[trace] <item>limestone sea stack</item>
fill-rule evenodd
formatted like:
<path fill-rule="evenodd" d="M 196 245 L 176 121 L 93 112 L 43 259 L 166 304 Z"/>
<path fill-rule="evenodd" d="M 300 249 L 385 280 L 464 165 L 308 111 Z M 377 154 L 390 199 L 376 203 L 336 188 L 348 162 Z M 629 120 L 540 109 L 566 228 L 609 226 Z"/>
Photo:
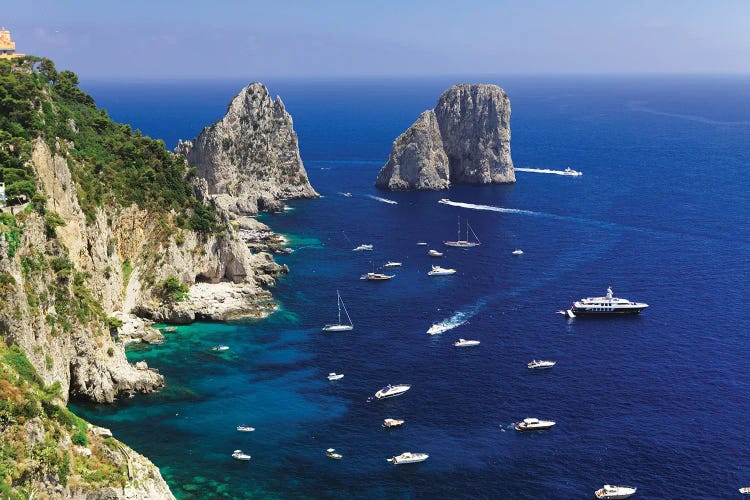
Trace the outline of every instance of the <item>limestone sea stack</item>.
<path fill-rule="evenodd" d="M 423 112 L 412 126 L 395 140 L 387 162 L 379 172 L 375 186 L 381 189 L 394 190 L 436 190 L 447 189 L 451 183 L 462 184 L 495 184 L 516 182 L 510 148 L 510 101 L 503 89 L 495 85 L 485 84 L 460 84 L 451 87 L 441 95 L 435 109 Z"/>
<path fill-rule="evenodd" d="M 283 199 L 314 198 L 319 196 L 310 184 L 299 152 L 297 135 L 293 128 L 292 119 L 280 98 L 272 100 L 266 87 L 260 83 L 253 83 L 242 89 L 230 103 L 226 114 L 221 120 L 203 129 L 194 141 L 180 141 L 176 151 L 185 155 L 189 164 L 197 169 L 197 176 L 206 179 L 209 193 L 218 206 L 237 216 L 257 214 L 260 210 L 275 211 L 283 209 Z"/>

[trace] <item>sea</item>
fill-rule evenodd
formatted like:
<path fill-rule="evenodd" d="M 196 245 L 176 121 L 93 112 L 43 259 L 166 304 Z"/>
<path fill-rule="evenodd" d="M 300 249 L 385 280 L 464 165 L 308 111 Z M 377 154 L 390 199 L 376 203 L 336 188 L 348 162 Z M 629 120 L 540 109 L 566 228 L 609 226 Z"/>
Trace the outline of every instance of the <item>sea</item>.
<path fill-rule="evenodd" d="M 264 80 L 273 95 L 281 96 L 298 132 L 302 160 L 320 199 L 288 202 L 289 211 L 257 217 L 288 238 L 292 253 L 275 257 L 291 269 L 272 290 L 279 308 L 264 320 L 182 325 L 161 345 L 129 347 L 128 358 L 159 369 L 168 384 L 160 393 L 121 399 L 110 405 L 72 404 L 78 414 L 103 427 L 157 464 L 179 499 L 218 498 L 589 498 L 604 484 L 636 486 L 638 498 L 732 498 L 750 477 L 750 76 L 516 76 L 468 77 Z M 387 158 L 393 140 L 451 85 L 462 82 L 497 83 L 509 93 L 512 106 L 512 157 L 518 171 L 515 185 L 455 186 L 444 192 L 385 192 L 374 189 L 375 176 Z M 83 81 L 82 86 L 115 119 L 175 147 L 178 139 L 190 139 L 223 115 L 230 100 L 249 80 L 195 81 Z M 557 313 L 582 297 L 604 295 L 610 285 L 617 296 L 650 304 L 642 314 L 631 317 L 569 319 Z M 455 239 L 459 219 L 470 224 L 482 245 L 467 250 L 445 247 L 442 241 Z M 321 333 L 322 325 L 337 321 L 337 290 L 355 324 L 351 333 Z M 368 282 L 359 278 L 390 260 L 404 263 L 389 282 Z M 539 433 L 516 433 L 512 424 L 528 417 L 555 420 L 555 427 Z M 411 384 L 406 395 L 378 402 L 367 399 L 386 384 Z M 396 466 L 386 460 L 405 451 L 429 453 L 426 462 Z M 431 277 L 426 274 L 434 263 L 457 270 L 453 276 Z M 551 370 L 528 370 L 533 358 L 557 361 Z M 452 345 L 459 338 L 481 341 L 477 347 L 458 349 Z M 384 418 L 405 419 L 402 428 L 382 429 Z M 230 458 L 236 448 L 253 456 L 248 463 Z M 558 175 L 567 166 L 584 173 L 578 177 Z M 339 461 L 325 457 L 329 447 L 344 456 Z M 446 253 L 440 260 L 427 257 L 430 248 Z M 373 244 L 373 251 L 352 252 L 359 244 Z M 236 432 L 239 424 L 254 426 L 255 432 Z M 329 372 L 344 373 L 343 379 L 328 382 Z M 440 335 L 426 334 L 433 324 L 441 324 Z M 226 352 L 211 351 L 217 343 L 230 346 Z"/>

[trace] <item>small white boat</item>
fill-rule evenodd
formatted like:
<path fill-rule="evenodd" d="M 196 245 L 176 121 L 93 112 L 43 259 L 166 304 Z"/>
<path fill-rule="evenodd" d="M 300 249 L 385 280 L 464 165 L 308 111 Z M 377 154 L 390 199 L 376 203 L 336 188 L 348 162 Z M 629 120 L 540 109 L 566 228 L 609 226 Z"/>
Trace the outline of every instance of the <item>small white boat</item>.
<path fill-rule="evenodd" d="M 344 374 L 338 374 L 334 372 L 330 372 L 327 377 L 329 381 L 333 381 L 338 380 L 344 377 Z"/>
<path fill-rule="evenodd" d="M 336 452 L 334 448 L 330 448 L 326 450 L 326 455 L 328 458 L 337 459 L 341 459 L 342 455 Z"/>
<path fill-rule="evenodd" d="M 371 244 L 362 244 L 351 250 L 354 251 L 372 251 L 373 249 L 373 245 Z"/>
<path fill-rule="evenodd" d="M 251 459 L 251 455 L 246 454 L 241 451 L 243 450 L 236 449 L 238 450 L 234 450 L 232 454 L 232 458 L 243 461 L 248 461 Z"/>
<path fill-rule="evenodd" d="M 348 197 L 352 197 L 352 193 L 348 192 L 345 192 L 344 194 L 343 192 L 343 196 Z"/>
<path fill-rule="evenodd" d="M 749 487 L 745 487 L 739 488 L 739 492 L 744 495 L 750 495 L 750 485 Z"/>
<path fill-rule="evenodd" d="M 243 424 L 236 427 L 236 430 L 240 432 L 251 432 L 255 431 L 255 428 L 244 424 Z"/>
<path fill-rule="evenodd" d="M 388 275 L 380 273 L 368 272 L 360 277 L 361 280 L 376 281 L 383 281 L 392 279 L 396 275 Z"/>
<path fill-rule="evenodd" d="M 426 460 L 430 455 L 423 453 L 419 453 L 405 452 L 386 460 L 391 462 L 396 465 L 404 464 L 421 462 Z"/>
<path fill-rule="evenodd" d="M 480 344 L 480 341 L 474 340 L 470 340 L 462 339 L 462 338 L 452 344 L 456 347 L 465 347 L 476 346 Z"/>
<path fill-rule="evenodd" d="M 417 245 L 420 246 L 426 246 L 429 244 L 426 242 L 417 242 Z"/>
<path fill-rule="evenodd" d="M 562 175 L 573 176 L 579 176 L 583 175 L 583 173 L 579 171 L 577 171 L 567 166 L 564 170 Z"/>
<path fill-rule="evenodd" d="M 432 266 L 432 267 L 431 271 L 427 272 L 428 276 L 442 276 L 451 275 L 456 273 L 456 270 L 451 268 L 446 269 L 439 266 Z"/>
<path fill-rule="evenodd" d="M 629 486 L 624 486 L 604 485 L 603 487 L 595 492 L 595 496 L 600 499 L 610 499 L 608 500 L 626 499 L 636 493 L 637 488 Z"/>
<path fill-rule="evenodd" d="M 555 361 L 533 360 L 526 365 L 530 369 L 548 369 L 553 367 L 556 363 Z"/>
<path fill-rule="evenodd" d="M 443 198 L 439 200 L 438 203 L 445 204 L 451 203 L 449 202 L 452 201 L 446 198 Z"/>
<path fill-rule="evenodd" d="M 382 399 L 394 397 L 399 396 L 403 394 L 409 390 L 411 386 L 407 384 L 398 384 L 393 386 L 389 384 L 381 389 L 375 393 L 374 397 L 379 400 Z"/>
<path fill-rule="evenodd" d="M 512 253 L 514 255 L 522 255 L 524 253 L 523 250 L 519 249 L 515 249 Z"/>
<path fill-rule="evenodd" d="M 385 268 L 401 267 L 403 265 L 401 264 L 403 263 L 399 262 L 388 261 L 387 263 L 382 266 Z"/>
<path fill-rule="evenodd" d="M 514 428 L 518 431 L 524 432 L 531 431 L 539 431 L 549 429 L 557 423 L 553 421 L 540 420 L 536 418 L 527 418 L 520 422 L 515 424 Z"/>
<path fill-rule="evenodd" d="M 325 325 L 322 329 L 323 332 L 334 332 L 349 331 L 353 330 L 353 324 L 347 310 L 346 309 L 342 299 L 341 299 L 339 291 L 337 290 L 338 318 L 338 322 L 335 324 L 329 324 Z M 341 312 L 342 308 L 343 308 L 349 323 L 347 324 L 342 324 L 341 317 Z"/>
<path fill-rule="evenodd" d="M 212 351 L 224 351 L 229 350 L 229 346 L 225 345 L 217 345 L 212 347 Z"/>
<path fill-rule="evenodd" d="M 406 422 L 402 419 L 396 419 L 386 418 L 383 423 L 382 426 L 384 428 L 391 428 L 398 427 L 404 424 Z"/>
<path fill-rule="evenodd" d="M 427 254 L 431 257 L 442 257 L 443 255 L 444 254 L 434 249 L 430 249 Z"/>

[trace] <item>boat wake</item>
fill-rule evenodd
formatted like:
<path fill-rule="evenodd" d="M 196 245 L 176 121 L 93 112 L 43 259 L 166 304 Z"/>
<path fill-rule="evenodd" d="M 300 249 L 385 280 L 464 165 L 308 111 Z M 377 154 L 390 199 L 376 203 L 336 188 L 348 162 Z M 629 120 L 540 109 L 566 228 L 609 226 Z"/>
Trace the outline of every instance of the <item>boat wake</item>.
<path fill-rule="evenodd" d="M 382 202 L 395 205 L 399 203 L 396 201 L 372 195 L 368 195 L 369 198 Z"/>
<path fill-rule="evenodd" d="M 550 174 L 565 176 L 571 176 L 570 171 L 560 170 L 546 169 L 524 168 L 518 167 L 513 168 L 515 171 L 535 173 Z"/>
<path fill-rule="evenodd" d="M 520 209 L 515 209 L 486 205 L 482 205 L 445 200 L 440 202 L 447 205 L 471 209 L 497 212 L 502 213 L 522 214 L 527 215 L 555 218 L 562 218 L 562 217 L 551 214 Z"/>
<path fill-rule="evenodd" d="M 469 319 L 477 314 L 484 302 L 480 302 L 466 310 L 457 312 L 450 317 L 432 325 L 426 332 L 431 335 L 440 334 L 458 327 L 468 322 Z"/>

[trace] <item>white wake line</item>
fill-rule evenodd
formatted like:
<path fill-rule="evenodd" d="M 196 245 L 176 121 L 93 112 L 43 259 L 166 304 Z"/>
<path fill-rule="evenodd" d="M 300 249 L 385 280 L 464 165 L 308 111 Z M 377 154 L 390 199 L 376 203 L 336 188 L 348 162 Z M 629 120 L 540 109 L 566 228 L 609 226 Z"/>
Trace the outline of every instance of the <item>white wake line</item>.
<path fill-rule="evenodd" d="M 372 195 L 368 195 L 369 198 L 382 202 L 396 205 L 398 202 L 388 199 L 379 197 Z"/>
<path fill-rule="evenodd" d="M 537 173 L 552 174 L 566 176 L 571 176 L 570 173 L 561 170 L 545 169 L 526 168 L 518 167 L 513 168 L 515 171 L 526 172 Z"/>
<path fill-rule="evenodd" d="M 484 304 L 484 300 L 482 300 L 466 310 L 457 312 L 450 317 L 432 325 L 426 332 L 432 335 L 440 334 L 458 327 L 468 322 L 470 318 L 476 315 Z"/>

